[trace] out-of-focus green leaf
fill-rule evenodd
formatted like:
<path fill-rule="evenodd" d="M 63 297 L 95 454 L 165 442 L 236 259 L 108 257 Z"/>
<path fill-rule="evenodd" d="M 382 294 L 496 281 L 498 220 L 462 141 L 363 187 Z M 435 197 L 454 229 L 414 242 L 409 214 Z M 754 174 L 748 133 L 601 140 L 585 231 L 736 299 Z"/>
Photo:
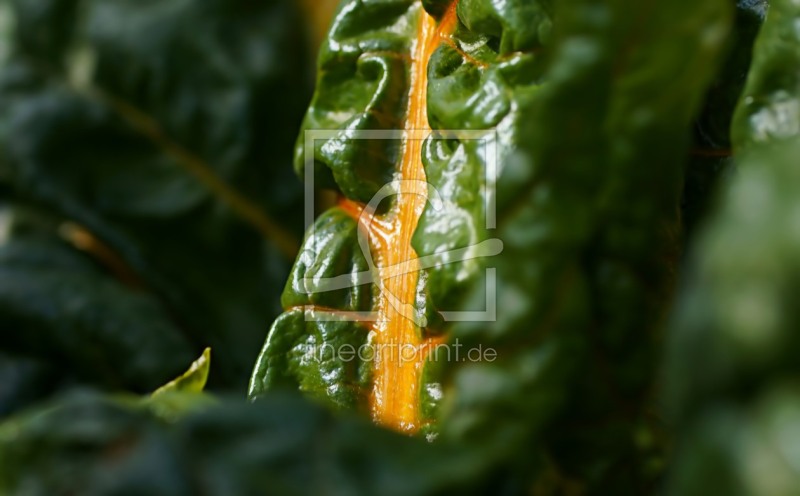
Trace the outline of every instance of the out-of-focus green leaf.
<path fill-rule="evenodd" d="M 164 383 L 165 377 L 175 376 L 192 360 L 192 346 L 180 328 L 176 326 L 159 301 L 146 293 L 127 286 L 106 274 L 97 264 L 46 230 L 33 227 L 32 221 L 26 221 L 23 209 L 18 209 L 9 241 L 0 246 L 0 340 L 4 352 L 21 357 L 43 361 L 60 370 L 61 377 L 114 389 L 151 390 Z"/>
<path fill-rule="evenodd" d="M 28 406 L 38 400 L 41 396 L 49 394 L 62 384 L 63 378 L 59 376 L 57 369 L 41 359 L 18 356 L 6 353 L 0 353 L 0 376 L 3 380 L 0 390 L 0 419 L 12 413 Z"/>
<path fill-rule="evenodd" d="M 787 138 L 793 138 L 800 133 L 800 79 L 799 72 L 789 69 L 800 64 L 800 34 L 796 24 L 800 16 L 800 10 L 795 2 L 783 0 L 770 1 L 767 20 L 760 33 L 754 48 L 753 67 L 748 76 L 746 86 L 735 115 L 731 132 L 735 150 L 739 152 L 757 144 L 764 144 Z"/>
<path fill-rule="evenodd" d="M 252 404 L 239 400 L 229 400 L 200 412 L 193 413 L 166 427 L 163 421 L 141 409 L 132 409 L 108 399 L 85 395 L 62 399 L 58 404 L 29 413 L 0 425 L 0 493 L 57 496 L 72 494 L 133 494 L 194 495 L 200 493 L 213 496 L 263 494 L 298 495 L 399 495 L 484 494 L 497 486 L 485 479 L 478 453 L 460 451 L 385 431 L 358 419 L 335 417 L 320 407 L 292 396 L 270 395 Z"/>
<path fill-rule="evenodd" d="M 658 421 L 651 416 L 652 382 L 661 325 L 672 290 L 678 244 L 678 206 L 689 127 L 714 71 L 728 27 L 729 6 L 724 1 L 602 2 L 576 0 L 556 2 L 551 53 L 544 55 L 552 62 L 544 76 L 544 83 L 518 111 L 529 117 L 521 123 L 519 154 L 506 161 L 497 192 L 499 237 L 504 241 L 504 252 L 493 260 L 497 268 L 497 322 L 462 324 L 452 334 L 467 348 L 483 345 L 497 350 L 497 361 L 462 364 L 454 369 L 452 387 L 445 391 L 446 410 L 441 422 L 442 437 L 472 443 L 504 465 L 519 465 L 523 480 L 533 479 L 544 495 L 578 490 L 591 494 L 642 494 L 656 481 L 662 463 Z M 472 298 L 473 304 L 484 300 L 482 287 Z"/>
<path fill-rule="evenodd" d="M 800 283 L 800 244 L 794 227 L 798 201 L 800 140 L 758 147 L 737 158 L 739 172 L 722 198 L 721 206 L 697 249 L 696 270 L 681 301 L 673 329 L 667 364 L 667 389 L 672 418 L 680 434 L 669 494 L 688 496 L 707 494 L 713 488 L 727 488 L 726 494 L 763 496 L 794 494 L 800 486 L 795 466 L 800 460 L 791 446 L 796 446 L 797 383 L 800 375 L 796 360 L 800 342 L 795 323 L 800 319 L 794 299 Z"/>
<path fill-rule="evenodd" d="M 278 312 L 278 298 L 301 227 L 301 188 L 291 169 L 291 148 L 308 94 L 306 52 L 296 6 L 287 0 L 250 1 L 148 0 L 3 0 L 0 17 L 10 16 L 9 42 L 0 69 L 0 199 L 14 200 L 5 208 L 13 218 L 20 206 L 32 206 L 50 219 L 35 244 L 40 253 L 24 254 L 30 241 L 16 238 L 2 239 L 4 253 L 37 258 L 26 265 L 3 267 L 0 348 L 36 360 L 40 353 L 77 382 L 144 393 L 173 377 L 207 345 L 216 350 L 209 381 L 212 388 L 243 390 L 266 325 Z M 46 268 L 49 257 L 67 261 L 68 266 Z"/>
<path fill-rule="evenodd" d="M 797 494 L 800 483 L 796 468 L 800 460 L 793 446 L 797 446 L 798 405 L 797 386 L 800 375 L 796 358 L 800 345 L 797 324 L 799 317 L 795 300 L 800 281 L 800 247 L 797 230 L 800 141 L 797 132 L 800 91 L 792 64 L 800 50 L 800 38 L 796 29 L 800 16 L 800 6 L 791 0 L 773 0 L 755 46 L 752 68 L 734 119 L 732 133 L 738 172 L 728 185 L 704 235 L 695 248 L 693 269 L 674 319 L 666 364 L 666 392 L 672 421 L 680 433 L 667 494 L 690 496 L 719 491 L 736 496 Z"/>
<path fill-rule="evenodd" d="M 727 42 L 727 57 L 706 95 L 704 106 L 696 120 L 692 145 L 690 153 L 682 199 L 682 225 L 686 242 L 691 243 L 695 234 L 713 206 L 719 184 L 729 177 L 733 164 L 730 132 L 735 108 L 744 88 L 751 61 L 754 41 L 766 14 L 767 0 L 729 0 L 736 6 L 734 24 Z"/>
<path fill-rule="evenodd" d="M 144 409 L 125 407 L 116 401 L 90 396 L 80 395 L 64 400 L 62 404 L 48 406 L 4 422 L 0 428 L 0 492 L 7 495 L 24 494 L 38 495 L 97 494 L 112 494 L 116 492 L 127 492 L 137 494 L 189 494 L 190 490 L 183 466 L 179 461 L 175 449 L 165 438 L 163 424 Z"/>
<path fill-rule="evenodd" d="M 203 393 L 208 378 L 211 358 L 211 348 L 206 348 L 201 356 L 193 362 L 187 371 L 179 377 L 160 387 L 148 397 L 142 400 L 144 405 L 160 417 L 169 420 L 175 420 L 190 412 L 214 404 L 214 399 L 210 396 Z"/>

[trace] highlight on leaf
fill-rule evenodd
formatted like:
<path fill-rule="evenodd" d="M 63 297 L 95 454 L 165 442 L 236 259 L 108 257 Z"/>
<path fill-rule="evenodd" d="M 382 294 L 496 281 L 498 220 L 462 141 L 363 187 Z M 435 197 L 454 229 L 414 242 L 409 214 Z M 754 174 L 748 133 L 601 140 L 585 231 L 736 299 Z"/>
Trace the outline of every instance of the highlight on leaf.
<path fill-rule="evenodd" d="M 174 392 L 201 393 L 204 389 L 209 375 L 211 356 L 211 348 L 206 348 L 200 357 L 194 361 L 186 372 L 154 391 L 151 396 L 153 398 L 166 394 Z"/>

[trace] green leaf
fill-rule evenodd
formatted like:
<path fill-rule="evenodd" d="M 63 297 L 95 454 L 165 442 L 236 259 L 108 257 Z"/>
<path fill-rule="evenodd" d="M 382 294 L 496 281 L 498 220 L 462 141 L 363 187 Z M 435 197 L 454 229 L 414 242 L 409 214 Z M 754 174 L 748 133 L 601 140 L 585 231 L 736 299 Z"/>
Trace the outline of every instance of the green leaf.
<path fill-rule="evenodd" d="M 47 225 L 52 219 L 19 209 L 5 212 L 11 214 L 12 230 L 10 240 L 0 247 L 0 326 L 3 330 L 0 339 L 3 351 L 12 355 L 45 362 L 58 369 L 65 380 L 78 381 L 111 389 L 126 389 L 142 392 L 153 389 L 164 382 L 165 378 L 178 374 L 193 355 L 192 346 L 180 328 L 175 324 L 157 299 L 112 277 L 85 255 L 75 250 L 49 230 L 34 223 L 39 222 Z"/>
<path fill-rule="evenodd" d="M 791 445 L 796 442 L 793 432 L 798 424 L 796 356 L 800 347 L 796 329 L 799 315 L 794 304 L 800 273 L 794 216 L 798 208 L 797 184 L 800 179 L 797 105 L 800 100 L 800 87 L 794 70 L 786 70 L 796 58 L 800 43 L 796 30 L 800 9 L 795 2 L 779 0 L 772 1 L 754 49 L 752 67 L 733 122 L 732 135 L 738 171 L 724 192 L 707 229 L 695 248 L 692 274 L 677 308 L 666 360 L 666 399 L 679 434 L 674 467 L 668 485 L 668 495 L 702 495 L 712 487 L 733 495 L 771 495 L 795 493 L 800 484 L 795 468 L 799 460 Z"/>
<path fill-rule="evenodd" d="M 799 317 L 794 301 L 800 278 L 799 243 L 793 227 L 798 204 L 797 186 L 800 182 L 800 169 L 797 164 L 800 142 L 797 138 L 766 146 L 755 146 L 737 158 L 739 172 L 724 194 L 709 227 L 696 248 L 694 271 L 677 309 L 666 361 L 666 394 L 673 422 L 680 433 L 669 494 L 682 495 L 702 494 L 710 487 L 729 487 L 732 495 L 791 494 L 798 486 L 797 472 L 790 469 L 798 460 L 794 451 L 786 449 L 796 425 L 798 371 L 795 360 L 800 346 L 796 326 Z M 765 467 L 763 472 L 751 469 L 756 465 Z"/>
<path fill-rule="evenodd" d="M 738 153 L 758 144 L 766 144 L 781 140 L 794 138 L 800 131 L 800 103 L 798 99 L 800 92 L 800 76 L 793 71 L 785 69 L 800 63 L 800 55 L 796 49 L 800 44 L 800 33 L 797 32 L 795 24 L 798 18 L 798 6 L 793 2 L 779 0 L 770 2 L 767 18 L 755 43 L 752 69 L 748 75 L 746 86 L 736 110 L 731 132 L 735 149 Z"/>
<path fill-rule="evenodd" d="M 533 52 L 543 47 L 550 24 L 548 3 L 529 8 L 518 2 L 497 13 L 476 1 L 459 8 L 451 43 L 439 42 L 428 64 L 427 109 L 430 126 L 435 130 L 482 130 L 498 126 L 497 140 L 426 139 L 421 158 L 428 181 L 445 207 L 438 209 L 427 204 L 411 241 L 417 255 L 428 260 L 417 285 L 416 309 L 429 323 L 420 333 L 435 336 L 448 330 L 439 312 L 456 310 L 468 289 L 482 271 L 481 253 L 473 247 L 490 237 L 486 229 L 486 157 L 491 144 L 498 145 L 501 164 L 522 138 L 518 128 L 529 116 L 515 110 L 534 94 L 543 69 Z M 423 12 L 417 3 L 406 0 L 372 3 L 343 1 L 319 57 L 317 85 L 295 149 L 295 168 L 302 177 L 306 169 L 306 131 L 331 130 L 334 136 L 316 140 L 312 151 L 316 186 L 336 189 L 351 202 L 366 203 L 397 174 L 403 148 L 397 139 L 351 139 L 359 130 L 402 130 L 406 124 L 413 50 Z M 364 249 L 353 213 L 336 206 L 321 215 L 306 238 L 281 300 L 286 313 L 273 324 L 251 380 L 251 394 L 256 395 L 271 388 L 294 387 L 331 400 L 338 405 L 362 408 L 364 398 L 356 402 L 351 393 L 355 388 L 362 397 L 369 392 L 361 371 L 327 359 L 308 362 L 298 349 L 312 342 L 316 346 L 337 344 L 360 345 L 371 330 L 362 324 L 298 324 L 303 305 L 320 314 L 336 316 L 338 311 L 367 313 L 378 306 L 379 281 L 359 279 L 365 274 L 376 275 L 367 259 L 374 247 Z M 505 38 L 515 51 L 498 51 L 494 32 L 471 31 L 461 20 L 474 19 L 478 26 L 489 26 L 494 15 L 509 18 Z M 350 283 L 347 288 L 324 289 L 307 282 L 333 278 Z M 392 197 L 377 207 L 380 214 L 403 201 Z M 449 260 L 451 251 L 465 251 L 468 255 L 466 262 Z M 444 11 L 438 3 L 422 4 L 438 17 Z M 317 373 L 316 367 L 341 371 L 339 375 Z M 431 383 L 420 386 L 420 391 L 438 387 L 431 373 Z M 333 384 L 318 377 L 333 377 Z"/>
<path fill-rule="evenodd" d="M 713 208 L 717 191 L 730 175 L 733 168 L 732 147 L 730 136 L 734 111 L 743 91 L 751 61 L 754 42 L 766 14 L 767 0 L 735 0 L 736 7 L 733 27 L 727 41 L 727 56 L 706 95 L 704 106 L 695 122 L 692 146 L 686 172 L 686 178 L 681 204 L 683 229 L 685 242 L 691 244 L 695 235 Z"/>
<path fill-rule="evenodd" d="M 465 348 L 479 346 L 496 348 L 498 360 L 454 367 L 451 390 L 445 390 L 446 408 L 441 424 L 442 436 L 474 444 L 497 458 L 500 465 L 517 462 L 529 468 L 525 475 L 544 484 L 549 469 L 535 461 L 545 459 L 567 478 L 561 490 L 575 485 L 590 493 L 635 494 L 658 476 L 651 468 L 661 456 L 659 442 L 638 442 L 639 438 L 659 439 L 658 423 L 648 416 L 660 328 L 671 292 L 678 238 L 677 208 L 690 124 L 713 73 L 728 26 L 728 9 L 723 1 L 700 2 L 560 2 L 556 5 L 553 44 L 544 84 L 518 112 L 532 117 L 520 123 L 519 153 L 506 162 L 498 189 L 499 238 L 504 240 L 504 251 L 497 259 L 497 322 L 462 324 L 453 334 Z M 470 301 L 483 299 L 481 287 Z"/>
<path fill-rule="evenodd" d="M 201 356 L 193 362 L 189 369 L 179 377 L 160 387 L 148 397 L 143 399 L 142 403 L 156 415 L 161 418 L 170 421 L 174 421 L 189 413 L 209 406 L 215 403 L 215 399 L 203 393 L 209 374 L 211 352 L 210 348 L 206 348 Z"/>
<path fill-rule="evenodd" d="M 201 393 L 205 387 L 209 373 L 211 352 L 211 348 L 206 348 L 201 356 L 191 364 L 190 368 L 185 373 L 154 391 L 152 395 L 153 398 L 173 392 Z"/>
<path fill-rule="evenodd" d="M 321 316 L 312 310 L 292 309 L 283 314 L 275 321 L 255 367 L 249 390 L 250 397 L 255 398 L 273 389 L 294 389 L 302 391 L 337 408 L 369 411 L 367 400 L 372 374 L 372 363 L 369 344 L 369 329 L 359 322 L 315 320 Z"/>
<path fill-rule="evenodd" d="M 291 147 L 308 95 L 306 52 L 298 12 L 289 0 L 247 1 L 16 0 L 2 5 L 14 28 L 1 34 L 10 37 L 0 76 L 0 199 L 38 210 L 51 220 L 43 228 L 42 250 L 82 261 L 71 292 L 63 278 L 65 269 L 8 269 L 3 280 L 8 290 L 0 321 L 14 321 L 0 333 L 0 347 L 16 356 L 57 358 L 72 381 L 111 389 L 150 390 L 174 376 L 208 345 L 216 351 L 208 385 L 213 389 L 244 390 L 266 324 L 278 314 L 278 297 L 301 233 L 301 186 L 291 171 Z M 78 301 L 93 311 L 82 314 L 65 308 Z M 91 332 L 103 336 L 91 346 Z M 18 242 L 13 234 L 7 245 Z"/>
<path fill-rule="evenodd" d="M 0 355 L 0 375 L 5 383 L 0 391 L 0 419 L 5 417 L 14 412 L 29 406 L 44 395 L 50 394 L 53 389 L 59 385 L 59 375 L 57 369 L 51 364 L 41 359 L 22 357 L 3 352 Z"/>
<path fill-rule="evenodd" d="M 290 495 L 314 494 L 349 495 L 390 495 L 485 494 L 494 486 L 482 479 L 481 464 L 477 454 L 464 452 L 381 430 L 360 419 L 332 415 L 321 408 L 294 396 L 272 395 L 251 403 L 233 399 L 185 417 L 168 426 L 145 410 L 133 409 L 94 394 L 63 398 L 60 403 L 33 412 L 0 425 L 0 492 L 13 495 L 23 491 L 30 495 L 101 494 L 131 491 L 140 494 L 192 495 L 200 488 L 209 495 L 276 493 Z"/>

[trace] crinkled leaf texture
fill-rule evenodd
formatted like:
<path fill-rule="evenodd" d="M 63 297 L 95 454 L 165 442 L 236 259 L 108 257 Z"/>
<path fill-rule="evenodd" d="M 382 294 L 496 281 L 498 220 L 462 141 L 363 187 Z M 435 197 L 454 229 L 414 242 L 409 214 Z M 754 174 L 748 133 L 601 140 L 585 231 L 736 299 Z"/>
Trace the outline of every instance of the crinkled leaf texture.
<path fill-rule="evenodd" d="M 487 179 L 487 152 L 497 148 L 501 164 L 520 139 L 520 123 L 528 116 L 517 111 L 537 88 L 544 66 L 535 53 L 544 43 L 537 33 L 549 31 L 549 2 L 534 2 L 535 8 L 521 7 L 519 1 L 500 13 L 477 1 L 459 4 L 452 34 L 435 48 L 427 67 L 427 114 L 431 130 L 485 130 L 497 127 L 497 137 L 486 140 L 452 139 L 443 134 L 426 139 L 421 153 L 426 179 L 444 208 L 425 207 L 411 242 L 417 255 L 428 259 L 430 267 L 422 271 L 416 284 L 415 312 L 424 316 L 428 324 L 417 330 L 422 336 L 441 335 L 447 328 L 439 312 L 457 310 L 471 284 L 483 270 L 476 247 L 490 236 L 486 229 Z M 423 7 L 442 21 L 443 5 L 403 0 L 384 2 L 343 1 L 319 57 L 317 87 L 297 142 L 295 166 L 301 176 L 305 174 L 307 162 L 313 163 L 315 185 L 335 188 L 347 202 L 368 203 L 399 171 L 403 147 L 394 139 L 357 139 L 357 131 L 403 130 L 410 118 L 407 114 L 415 43 Z M 362 322 L 312 321 L 310 311 L 333 315 L 339 312 L 368 312 L 377 308 L 380 294 L 377 282 L 363 283 L 357 275 L 370 270 L 370 250 L 360 246 L 358 221 L 340 205 L 321 214 L 303 242 L 303 247 L 281 298 L 286 313 L 274 323 L 252 377 L 250 392 L 253 397 L 273 388 L 295 387 L 341 408 L 365 409 L 371 381 L 368 364 L 345 363 L 332 354 L 322 355 L 314 350 L 369 346 L 370 326 Z M 439 389 L 435 370 L 422 371 L 431 380 L 420 388 L 420 402 L 429 404 L 423 417 L 432 418 L 436 400 L 429 392 Z M 351 278 L 349 287 L 332 291 L 315 290 L 308 282 L 335 277 Z M 492 19 L 517 19 L 505 28 L 505 38 L 517 40 L 508 46 L 497 47 Z M 305 131 L 333 130 L 333 136 L 313 142 L 313 157 L 306 157 Z M 449 252 L 467 250 L 467 261 L 451 261 Z M 391 197 L 389 209 L 402 200 Z"/>

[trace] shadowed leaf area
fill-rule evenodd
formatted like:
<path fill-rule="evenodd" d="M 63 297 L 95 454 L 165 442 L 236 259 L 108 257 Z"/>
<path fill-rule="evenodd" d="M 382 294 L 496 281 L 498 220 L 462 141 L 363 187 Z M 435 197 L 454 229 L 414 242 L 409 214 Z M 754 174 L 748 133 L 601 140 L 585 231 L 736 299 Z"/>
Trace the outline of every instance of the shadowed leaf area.
<path fill-rule="evenodd" d="M 279 310 L 277 300 L 302 230 L 301 184 L 291 171 L 291 146 L 308 97 L 308 66 L 299 15 L 290 1 L 264 1 L 17 0 L 0 3 L 0 47 L 0 270 L 0 416 L 56 390 L 82 385 L 142 393 L 151 391 L 178 374 L 207 346 L 215 351 L 209 382 L 211 389 L 242 391 L 266 328 Z"/>

